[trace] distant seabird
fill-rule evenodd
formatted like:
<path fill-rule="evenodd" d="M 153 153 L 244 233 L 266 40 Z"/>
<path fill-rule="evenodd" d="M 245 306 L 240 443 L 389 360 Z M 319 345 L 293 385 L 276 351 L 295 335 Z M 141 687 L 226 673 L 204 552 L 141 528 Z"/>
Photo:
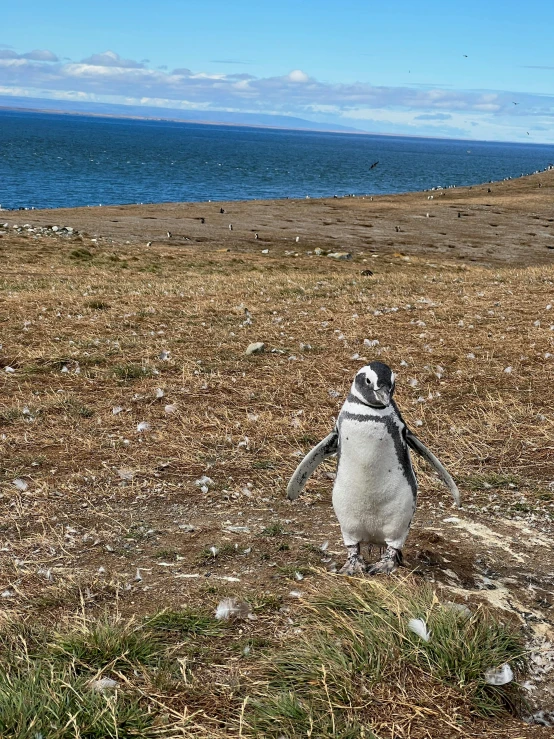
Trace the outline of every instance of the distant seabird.
<path fill-rule="evenodd" d="M 379 161 L 376 161 L 372 164 L 371 164 L 369 168 L 370 170 L 375 168 L 378 165 Z"/>
<path fill-rule="evenodd" d="M 148 248 L 149 247 L 152 245 L 152 241 L 148 241 L 147 244 Z"/>
<path fill-rule="evenodd" d="M 257 232 L 255 234 L 255 238 L 256 240 L 259 239 L 259 236 Z"/>
<path fill-rule="evenodd" d="M 171 238 L 172 234 L 170 231 L 167 231 L 167 238 Z"/>
<path fill-rule="evenodd" d="M 229 224 L 229 230 L 232 231 L 233 229 L 233 228 L 232 224 Z"/>
<path fill-rule="evenodd" d="M 220 208 L 220 211 L 218 211 L 222 214 L 226 213 L 225 212 L 225 209 L 224 208 Z"/>

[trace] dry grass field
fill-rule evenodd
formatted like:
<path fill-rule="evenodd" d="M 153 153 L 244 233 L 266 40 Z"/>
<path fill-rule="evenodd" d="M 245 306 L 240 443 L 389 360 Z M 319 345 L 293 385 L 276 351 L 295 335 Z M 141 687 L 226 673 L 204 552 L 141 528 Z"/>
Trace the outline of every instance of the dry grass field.
<path fill-rule="evenodd" d="M 554 298 L 552 173 L 479 188 L 386 198 L 280 202 L 263 232 L 260 203 L 224 204 L 234 222 L 213 203 L 0 214 L 0 234 L 0 594 L 0 737 L 321 737 L 403 739 L 458 737 L 551 737 L 552 729 L 527 725 L 520 717 L 554 707 L 553 597 L 554 573 Z M 464 507 L 454 510 L 447 491 L 426 466 L 416 461 L 420 490 L 417 514 L 405 550 L 405 567 L 390 578 L 350 579 L 332 574 L 345 557 L 330 501 L 333 463 L 320 468 L 297 503 L 286 502 L 285 486 L 300 457 L 329 432 L 357 368 L 374 359 L 387 362 L 398 374 L 397 401 L 408 424 L 440 458 L 459 484 Z M 517 679 L 501 688 L 487 685 L 483 673 L 509 662 Z M 218 621 L 213 615 L 224 597 L 247 603 L 234 619 Z M 408 629 L 409 618 L 423 618 L 432 636 L 426 643 Z M 313 253 L 317 247 L 352 253 L 345 261 Z M 246 357 L 246 346 L 263 340 L 266 352 Z M 74 232 L 38 228 L 55 224 L 72 227 Z M 361 228 L 373 222 L 370 239 Z"/>

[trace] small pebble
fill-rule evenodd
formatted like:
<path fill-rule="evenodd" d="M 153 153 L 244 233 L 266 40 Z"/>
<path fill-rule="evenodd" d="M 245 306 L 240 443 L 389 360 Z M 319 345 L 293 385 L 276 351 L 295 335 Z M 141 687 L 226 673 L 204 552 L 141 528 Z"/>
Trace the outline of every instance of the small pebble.
<path fill-rule="evenodd" d="M 247 348 L 245 352 L 246 355 L 258 354 L 264 352 L 265 348 L 265 344 L 262 342 L 255 342 L 250 344 Z"/>

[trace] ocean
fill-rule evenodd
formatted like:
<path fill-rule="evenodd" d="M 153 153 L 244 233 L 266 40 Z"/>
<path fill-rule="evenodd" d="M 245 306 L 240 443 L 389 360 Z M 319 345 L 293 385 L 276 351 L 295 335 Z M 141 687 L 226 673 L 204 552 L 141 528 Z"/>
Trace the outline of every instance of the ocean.
<path fill-rule="evenodd" d="M 147 120 L 137 120 L 0 110 L 0 205 L 3 209 L 47 208 L 134 203 L 321 197 L 337 195 L 375 195 L 473 184 L 520 176 L 554 164 L 554 145 L 544 145 L 313 132 Z"/>

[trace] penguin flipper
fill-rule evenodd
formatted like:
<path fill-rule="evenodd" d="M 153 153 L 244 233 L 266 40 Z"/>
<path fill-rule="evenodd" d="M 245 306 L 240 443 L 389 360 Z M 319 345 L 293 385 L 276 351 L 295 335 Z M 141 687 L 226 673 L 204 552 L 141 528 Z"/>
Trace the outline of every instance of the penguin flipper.
<path fill-rule="evenodd" d="M 293 474 L 287 486 L 287 495 L 288 499 L 293 500 L 299 496 L 304 488 L 307 481 L 311 476 L 317 467 L 327 458 L 338 453 L 338 432 L 334 430 L 311 450 L 300 463 Z"/>
<path fill-rule="evenodd" d="M 455 503 L 459 508 L 461 504 L 460 493 L 453 479 L 436 456 L 408 429 L 406 429 L 406 441 L 409 447 L 421 456 L 434 468 L 441 479 L 452 494 Z"/>

